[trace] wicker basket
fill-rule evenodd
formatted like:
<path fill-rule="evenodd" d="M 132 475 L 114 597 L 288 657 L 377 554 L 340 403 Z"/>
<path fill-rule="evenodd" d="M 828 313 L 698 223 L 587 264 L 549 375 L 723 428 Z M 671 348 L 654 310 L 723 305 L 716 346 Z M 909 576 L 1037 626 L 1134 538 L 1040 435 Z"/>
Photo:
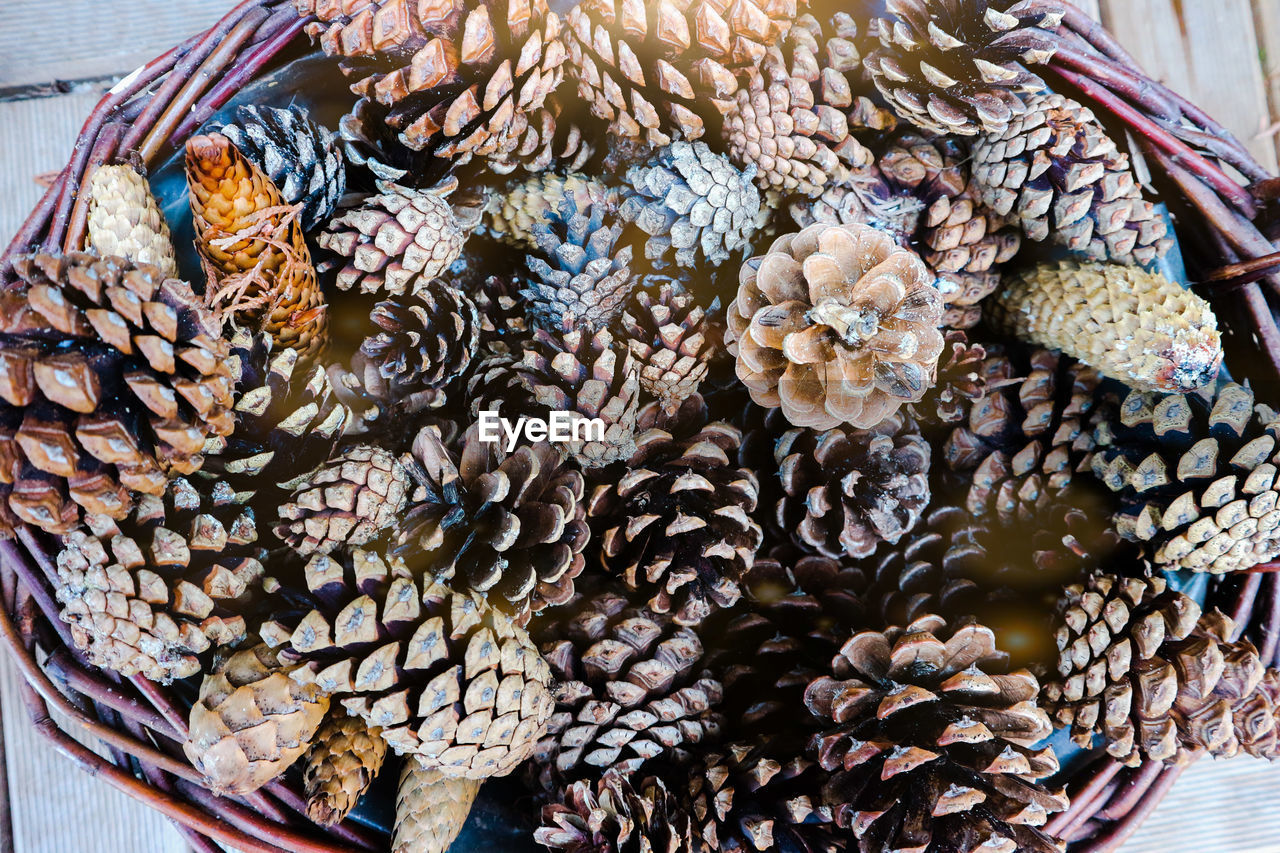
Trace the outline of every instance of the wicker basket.
<path fill-rule="evenodd" d="M 251 796 L 233 800 L 211 794 L 181 752 L 190 698 L 138 677 L 127 680 L 88 666 L 75 650 L 52 590 L 54 539 L 27 528 L 13 541 L 0 542 L 0 639 L 25 676 L 21 698 L 37 731 L 82 768 L 170 817 L 194 850 L 217 853 L 219 842 L 246 851 L 313 853 L 386 849 L 386 837 L 352 822 L 324 830 L 309 823 L 297 784 L 281 779 Z M 1280 334 L 1272 310 L 1280 300 L 1280 180 L 1266 173 L 1239 142 L 1201 110 L 1144 75 L 1127 52 L 1087 15 L 1068 5 L 1058 37 L 1062 43 L 1048 71 L 1056 87 L 1073 93 L 1116 129 L 1125 130 L 1178 219 L 1180 235 L 1192 276 L 1235 332 L 1234 351 L 1263 351 L 1264 359 L 1235 360 L 1253 366 L 1253 383 L 1280 388 Z M 245 0 L 210 30 L 179 45 L 118 83 L 94 109 L 80 133 L 73 156 L 0 258 L 0 287 L 12 282 L 12 256 L 33 249 L 72 251 L 82 247 L 88 214 L 83 186 L 97 164 L 123 160 L 155 165 L 294 43 L 295 51 L 305 50 L 304 25 L 289 0 Z M 1071 850 L 1098 853 L 1117 849 L 1159 802 L 1184 768 L 1149 762 L 1131 770 L 1106 756 L 1089 754 L 1069 764 L 1070 810 L 1054 816 L 1046 829 L 1071 841 Z M 1250 574 L 1214 583 L 1208 594 L 1258 646 L 1264 661 L 1276 661 L 1280 626 L 1280 578 L 1266 565 Z M 70 736 L 71 729 L 101 739 L 109 756 L 101 757 Z M 1055 0 L 1032 0 L 1047 11 L 1059 7 Z"/>

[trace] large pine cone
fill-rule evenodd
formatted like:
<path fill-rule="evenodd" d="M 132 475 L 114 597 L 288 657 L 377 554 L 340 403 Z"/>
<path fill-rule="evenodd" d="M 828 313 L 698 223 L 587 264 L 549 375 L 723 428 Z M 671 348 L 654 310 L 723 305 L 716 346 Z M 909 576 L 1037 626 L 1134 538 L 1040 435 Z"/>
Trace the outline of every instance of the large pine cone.
<path fill-rule="evenodd" d="M 723 329 L 715 327 L 692 295 L 680 292 L 670 283 L 659 284 L 656 294 L 647 290 L 637 290 L 632 303 L 623 314 L 621 324 L 630 350 L 639 366 L 639 381 L 642 388 L 656 399 L 668 413 L 674 413 L 683 403 L 696 395 L 700 384 L 709 372 L 712 359 L 718 354 Z"/>
<path fill-rule="evenodd" d="M 184 282 L 165 278 L 157 267 L 79 253 L 63 256 L 39 254 L 16 258 L 17 287 L 0 297 L 0 498 L 18 519 L 55 534 L 74 530 L 85 512 L 124 519 L 133 504 L 133 493 L 162 496 L 168 476 L 191 473 L 201 468 L 206 438 L 229 436 L 235 423 L 231 410 L 234 377 L 227 363 L 228 346 L 221 338 L 221 325 Z M 10 526 L 0 518 L 0 535 Z"/>
<path fill-rule="evenodd" d="M 1044 83 L 1019 62 L 1046 62 L 1055 51 L 1043 29 L 1057 27 L 1062 14 L 1047 11 L 1042 4 L 997 2 L 986 0 L 888 0 L 888 16 L 876 21 L 881 46 L 863 61 L 876 86 L 898 114 L 924 130 L 943 135 L 973 135 L 1004 130 L 1014 118 L 1028 111 L 1021 96 L 1042 90 Z"/>
<path fill-rule="evenodd" d="M 529 3 L 489 0 L 468 4 L 373 0 L 360 4 L 294 0 L 299 13 L 320 19 L 306 27 L 328 55 L 342 57 L 345 73 L 360 78 L 351 91 L 380 105 L 386 121 L 407 148 L 464 162 L 474 156 L 508 155 L 529 128 L 530 115 L 560 83 L 566 50 L 559 38 L 561 20 L 540 0 Z"/>
<path fill-rule="evenodd" d="M 1091 463 L 1093 471 L 1104 484 L 1120 495 L 1123 507 L 1116 520 L 1117 529 L 1128 538 L 1150 544 L 1156 566 L 1166 570 L 1188 569 L 1218 574 L 1244 570 L 1280 557 L 1280 484 L 1276 477 L 1280 418 L 1267 406 L 1256 406 L 1252 390 L 1234 383 L 1224 385 L 1209 404 L 1197 396 L 1161 395 L 1133 391 L 1117 406 L 1102 410 L 1094 433 L 1097 449 Z"/>
<path fill-rule="evenodd" d="M 565 462 L 553 446 L 545 442 L 519 448 L 503 459 L 495 442 L 484 441 L 475 426 L 464 437 L 461 458 L 456 465 L 433 427 L 420 432 L 414 443 L 415 464 L 409 470 L 418 487 L 397 527 L 395 551 L 416 568 L 458 589 L 484 594 L 492 605 L 509 611 L 518 622 L 527 622 L 530 612 L 569 600 L 586 560 L 581 553 L 590 536 L 585 520 L 584 483 L 581 473 Z"/>
<path fill-rule="evenodd" d="M 934 382 L 944 339 L 938 330 L 942 309 L 941 298 L 926 267 L 913 252 L 898 247 L 889 235 L 864 225 L 831 226 L 818 224 L 774 241 L 767 254 L 751 258 L 742 269 L 738 294 L 729 309 L 728 341 L 737 361 L 737 373 L 759 406 L 780 406 L 793 425 L 826 430 L 845 423 L 864 429 L 875 426 L 907 402 L 918 402 Z"/>
<path fill-rule="evenodd" d="M 86 224 L 86 248 L 101 257 L 118 256 L 138 264 L 151 264 L 157 266 L 165 278 L 178 278 L 175 250 L 168 225 L 145 177 L 128 165 L 108 165 L 98 166 L 93 172 L 89 187 L 89 214 Z"/>
<path fill-rule="evenodd" d="M 331 826 L 344 820 L 373 782 L 382 767 L 388 748 L 378 729 L 372 728 L 361 718 L 347 715 L 343 710 L 332 711 L 316 734 L 304 759 L 304 790 L 307 800 L 307 816 L 318 825 Z"/>
<path fill-rule="evenodd" d="M 1173 244 L 1163 218 L 1150 202 L 1144 200 L 1126 154 L 1120 152 L 1088 107 L 1053 93 L 1034 96 L 1028 103 L 1028 114 L 1013 121 L 1007 128 L 982 137 L 974 144 L 973 188 L 977 197 L 995 213 L 1019 225 L 1032 241 L 1051 240 L 1093 260 L 1145 265 L 1164 255 Z"/>
<path fill-rule="evenodd" d="M 314 556 L 304 569 L 311 610 L 281 613 L 263 627 L 264 639 L 281 647 L 280 659 L 304 665 L 292 678 L 315 686 L 380 732 L 397 753 L 417 755 L 447 775 L 475 779 L 508 773 L 531 754 L 551 714 L 550 673 L 523 629 L 474 594 L 454 592 L 413 572 L 401 561 L 358 549 L 348 553 Z"/>
<path fill-rule="evenodd" d="M 819 676 L 806 690 L 806 706 L 828 728 L 812 739 L 811 750 L 820 765 L 833 774 L 821 793 L 839 825 L 854 830 L 865 850 L 927 849 L 937 841 L 957 850 L 1030 851 L 1057 853 L 1060 843 L 1038 829 L 1051 813 L 1067 807 L 1065 795 L 1048 791 L 1037 781 L 1059 770 L 1052 747 L 1034 748 L 1052 729 L 1047 714 L 1034 704 L 1040 685 L 1026 670 L 1008 672 L 1005 654 L 996 651 L 992 630 L 974 624 L 951 630 L 942 618 L 923 617 L 904 628 L 858 633 L 849 639 L 834 662 L 834 675 Z"/>

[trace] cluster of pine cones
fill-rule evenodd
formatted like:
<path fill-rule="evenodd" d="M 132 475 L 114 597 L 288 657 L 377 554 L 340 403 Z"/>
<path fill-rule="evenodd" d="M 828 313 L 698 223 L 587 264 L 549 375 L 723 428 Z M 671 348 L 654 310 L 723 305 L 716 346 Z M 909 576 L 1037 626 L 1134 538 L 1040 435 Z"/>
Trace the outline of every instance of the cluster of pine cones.
<path fill-rule="evenodd" d="M 185 143 L 199 269 L 179 270 L 169 232 L 143 175 L 123 164 L 94 173 L 85 252 L 21 258 L 20 286 L 0 296 L 0 536 L 25 524 L 59 536 L 58 598 L 75 644 L 97 667 L 198 689 L 186 752 L 217 794 L 246 795 L 299 764 L 314 821 L 342 821 L 387 763 L 400 767 L 396 851 L 444 851 L 486 777 L 516 773 L 536 791 L 536 841 L 558 851 L 1062 851 L 1045 824 L 1067 805 L 1049 736 L 1056 727 L 1126 763 L 1280 752 L 1280 676 L 1225 616 L 1181 592 L 1189 572 L 1228 576 L 1280 557 L 1280 415 L 1220 376 L 1222 344 L 1209 304 L 1161 274 L 1172 234 L 1119 148 L 1087 107 L 1051 91 L 1036 69 L 1052 55 L 1060 16 L 1046 0 L 896 0 L 864 10 L 782 0 L 583 0 L 560 15 L 541 0 L 295 0 L 319 46 L 339 61 L 359 99 L 333 132 L 296 107 L 242 106 Z M 605 428 L 567 443 L 483 440 L 481 411 L 514 421 L 569 411 Z"/>

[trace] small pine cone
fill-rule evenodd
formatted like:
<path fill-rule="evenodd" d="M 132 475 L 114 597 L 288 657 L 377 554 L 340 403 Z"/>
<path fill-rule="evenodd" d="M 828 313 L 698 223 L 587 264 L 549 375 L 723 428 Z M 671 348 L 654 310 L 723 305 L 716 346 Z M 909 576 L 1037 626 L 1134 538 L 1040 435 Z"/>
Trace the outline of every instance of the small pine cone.
<path fill-rule="evenodd" d="M 850 15 L 840 11 L 831 19 L 829 32 L 810 14 L 801 15 L 779 43 L 765 51 L 760 66 L 750 65 L 724 119 L 724 134 L 729 157 L 740 166 L 754 165 L 759 186 L 815 198 L 828 186 L 845 182 L 848 170 L 864 168 L 875 162 L 872 153 L 852 135 L 858 129 L 856 112 L 860 99 L 854 96 L 850 78 L 860 74 L 861 58 L 854 42 L 858 27 Z"/>
<path fill-rule="evenodd" d="M 1008 671 L 1007 657 L 996 649 L 993 631 L 978 624 L 951 630 L 940 617 L 924 617 L 903 628 L 855 633 L 834 660 L 835 674 L 817 677 L 806 690 L 805 705 L 826 728 L 812 739 L 809 750 L 822 768 L 833 774 L 821 792 L 838 825 L 856 831 L 868 849 L 929 849 L 936 841 L 960 850 L 1059 852 L 1062 845 L 1040 829 L 1050 813 L 1066 808 L 1066 796 L 1046 789 L 1039 781 L 1060 769 L 1052 747 L 1034 747 L 1053 731 L 1046 713 L 1035 705 L 1040 685 L 1028 670 Z"/>
<path fill-rule="evenodd" d="M 970 136 L 1001 131 L 1028 109 L 1021 96 L 1040 91 L 1045 84 L 1020 63 L 1046 63 L 1056 50 L 1045 31 L 1057 27 L 1063 14 L 1035 4 L 991 3 L 987 0 L 889 0 L 888 16 L 875 21 L 881 46 L 863 61 L 873 82 L 898 115 L 932 134 Z"/>
<path fill-rule="evenodd" d="M 1138 390 L 1186 393 L 1208 384 L 1217 376 L 1224 356 L 1215 314 L 1204 299 L 1155 272 L 1111 264 L 1058 262 L 1006 277 L 999 295 L 988 303 L 987 314 L 993 326 L 1028 342 L 1059 350 Z"/>
<path fill-rule="evenodd" d="M 316 553 L 329 553 L 340 547 L 366 545 L 376 540 L 397 523 L 411 487 L 407 469 L 391 454 L 376 445 L 357 445 L 331 460 L 296 485 L 291 499 L 280 506 L 276 534 L 301 556 L 308 557 Z"/>
<path fill-rule="evenodd" d="M 446 274 L 451 266 L 461 255 L 466 236 L 453 210 L 442 194 L 452 189 L 451 185 L 424 191 L 383 183 L 379 194 L 364 198 L 331 221 L 317 239 L 319 246 L 348 261 L 337 273 L 336 284 L 341 291 L 356 288 L 362 293 L 396 296 L 415 295 L 428 288 L 433 280 Z M 322 271 L 337 265 L 325 264 Z"/>
<path fill-rule="evenodd" d="M 264 640 L 281 648 L 281 660 L 303 665 L 291 676 L 297 682 L 313 684 L 380 734 L 398 754 L 417 755 L 448 776 L 481 779 L 510 772 L 534 751 L 552 711 L 549 670 L 523 629 L 473 594 L 457 593 L 410 570 L 402 561 L 359 549 L 312 557 L 304 568 L 305 588 L 292 597 L 311 604 L 278 613 L 261 627 Z"/>
<path fill-rule="evenodd" d="M 482 440 L 478 427 L 472 427 L 464 437 L 461 458 L 456 464 L 434 428 L 421 431 L 414 443 L 414 461 L 408 470 L 417 487 L 395 533 L 395 553 L 411 560 L 415 566 L 458 589 L 484 594 L 492 605 L 508 610 L 520 624 L 528 621 L 530 612 L 565 602 L 573 594 L 574 580 L 586 564 L 582 553 L 590 534 L 585 520 L 584 481 L 580 472 L 566 463 L 551 444 L 544 442 L 519 448 L 501 460 L 495 442 Z"/>
<path fill-rule="evenodd" d="M 191 707 L 188 738 L 183 751 L 215 795 L 242 795 L 252 793 L 284 773 L 305 752 L 325 718 L 330 703 L 314 685 L 300 683 L 291 677 L 295 668 L 284 663 L 268 646 L 261 644 L 238 651 L 227 651 L 202 681 L 198 701 Z"/>
<path fill-rule="evenodd" d="M 660 268 L 673 263 L 681 268 L 696 269 L 719 265 L 738 252 L 749 247 L 760 213 L 760 194 L 753 182 L 754 165 L 740 172 L 722 155 L 715 153 L 702 142 L 691 143 L 680 141 L 658 151 L 650 162 L 629 168 L 621 195 L 619 213 L 624 220 L 634 223 L 647 237 L 644 244 L 645 257 Z"/>
<path fill-rule="evenodd" d="M 680 292 L 672 285 L 663 283 L 655 294 L 647 290 L 637 290 L 630 306 L 623 314 L 621 324 L 631 352 L 639 366 L 639 381 L 642 388 L 658 400 L 668 413 L 674 414 L 684 401 L 696 395 L 700 384 L 706 377 L 722 336 L 692 295 Z"/>
<path fill-rule="evenodd" d="M 237 107 L 232 123 L 209 125 L 204 132 L 217 132 L 228 138 L 236 148 L 266 175 L 278 189 L 286 205 L 302 204 L 301 225 L 308 233 L 328 220 L 345 193 L 346 173 L 344 157 L 333 132 L 315 123 L 303 107 L 296 105 L 280 108 L 249 104 Z"/>
<path fill-rule="evenodd" d="M 199 656 L 213 647 L 241 642 L 248 634 L 243 614 L 261 583 L 267 551 L 259 543 L 254 514 L 224 482 L 201 490 L 182 477 L 171 481 L 163 497 L 141 495 L 130 517 L 117 522 L 106 516 L 86 516 L 87 530 L 76 530 L 65 537 L 56 561 L 59 584 L 56 593 L 77 648 L 94 664 L 128 677 L 137 674 L 164 683 L 196 674 L 201 668 Z"/>
<path fill-rule="evenodd" d="M 1040 348 L 1025 355 L 1017 350 L 995 352 L 974 369 L 982 385 L 989 389 L 969 402 L 967 416 L 948 434 L 941 454 L 948 468 L 962 476 L 966 490 L 964 508 L 976 518 L 993 514 L 1006 524 L 1016 519 L 1026 520 L 1062 492 L 1081 468 L 1093 446 L 1088 423 L 1102 379 L 1094 369 Z"/>
<path fill-rule="evenodd" d="M 557 444 L 584 468 L 602 467 L 630 456 L 634 451 L 639 392 L 638 368 L 631 353 L 606 328 L 590 333 L 578 329 L 559 336 L 538 328 L 517 356 L 500 356 L 489 360 L 476 371 L 468 386 L 473 415 L 491 410 L 513 422 L 521 416 L 550 419 L 552 412 L 573 412 L 581 419 L 604 421 L 603 436 L 594 429 L 586 429 L 571 441 Z"/>
<path fill-rule="evenodd" d="M 610 191 L 602 184 L 582 174 L 571 172 L 564 174 L 543 172 L 510 183 L 488 194 L 483 213 L 483 221 L 486 232 L 496 239 L 513 247 L 533 251 L 538 247 L 534 229 L 539 225 L 547 224 L 567 196 L 571 197 L 577 209 L 584 210 L 595 201 L 611 199 Z"/>
<path fill-rule="evenodd" d="M 1245 570 L 1280 557 L 1280 513 L 1276 512 L 1280 489 L 1276 475 L 1280 454 L 1275 448 L 1280 434 L 1280 418 L 1268 406 L 1256 406 L 1251 389 L 1234 383 L 1224 385 L 1209 403 L 1198 397 L 1131 392 L 1117 407 L 1100 410 L 1094 436 L 1097 448 L 1090 464 L 1094 473 L 1108 488 L 1119 494 L 1123 506 L 1114 523 L 1124 537 L 1149 544 L 1157 567 L 1163 570 L 1187 569 L 1218 574 Z"/>
<path fill-rule="evenodd" d="M 177 278 L 179 274 L 169 227 L 145 177 L 133 168 L 123 165 L 103 165 L 96 168 L 90 180 L 86 248 L 101 257 L 115 256 L 124 258 L 136 264 L 150 264 L 156 266 L 165 278 Z"/>
<path fill-rule="evenodd" d="M 944 302 L 942 326 L 955 330 L 970 330 L 979 325 L 984 317 L 983 305 L 985 300 L 999 289 L 1001 284 L 1001 274 L 997 269 L 982 273 L 961 272 L 957 273 L 939 272 L 937 285 Z"/>
<path fill-rule="evenodd" d="M 757 63 L 765 47 L 776 42 L 787 30 L 796 16 L 796 4 L 790 0 L 750 0 L 732 4 L 724 0 L 677 0 L 646 6 L 615 0 L 585 0 L 567 12 L 565 40 L 568 50 L 568 68 L 577 82 L 578 94 L 596 117 L 608 122 L 610 135 L 641 139 L 657 148 L 678 139 L 697 140 L 708 131 L 703 117 L 708 111 L 702 99 L 709 97 L 718 111 L 727 107 L 725 100 L 738 88 L 733 69 Z"/>
<path fill-rule="evenodd" d="M 525 289 L 520 292 L 527 302 L 529 316 L 538 326 L 564 333 L 580 328 L 587 331 L 608 326 L 622 311 L 635 286 L 635 278 L 630 269 L 632 247 L 617 245 L 624 229 L 612 208 L 600 196 L 584 207 L 577 206 L 572 194 L 566 194 L 557 206 L 559 212 L 546 214 L 545 221 L 532 226 L 537 248 L 544 257 L 530 256 L 526 261 L 531 276 Z"/>
<path fill-rule="evenodd" d="M 619 481 L 597 485 L 586 511 L 600 528 L 602 560 L 609 571 L 622 577 L 627 586 L 649 597 L 649 607 L 660 613 L 673 613 L 677 624 L 698 625 L 717 607 L 730 607 L 741 597 L 739 582 L 750 569 L 764 534 L 752 517 L 759 493 L 755 474 L 732 463 L 742 439 L 741 431 L 723 422 L 707 423 L 705 417 L 691 428 L 681 430 L 679 436 L 655 426 L 637 437 L 635 453 L 627 461 L 627 469 Z"/>
<path fill-rule="evenodd" d="M 931 449 L 912 419 L 897 412 L 867 431 L 841 426 L 822 432 L 805 428 L 788 430 L 775 446 L 775 457 L 784 494 L 776 507 L 776 519 L 780 529 L 788 532 L 799 547 L 836 559 L 846 556 L 857 558 L 869 557 L 882 542 L 896 544 L 915 527 L 930 499 L 929 476 Z"/>
<path fill-rule="evenodd" d="M 1144 200 L 1127 155 L 1121 152 L 1089 109 L 1065 96 L 1049 93 L 1029 99 L 1027 115 L 1014 120 L 1006 130 L 990 133 L 974 143 L 972 190 L 979 201 L 998 215 L 1018 225 L 1031 240 L 1051 240 L 1092 260 L 1145 266 L 1167 253 L 1173 242 L 1163 218 L 1150 202 Z"/>
<path fill-rule="evenodd" d="M 24 522 L 58 535 L 74 530 L 84 513 L 124 518 L 134 504 L 134 493 L 162 496 L 169 476 L 191 474 L 201 468 L 206 439 L 230 435 L 235 421 L 232 410 L 234 380 L 220 324 L 184 281 L 165 278 L 158 267 L 78 253 L 66 255 L 35 254 L 15 258 L 14 270 L 19 280 L 0 306 L 0 484 L 4 484 L 9 511 Z"/>
<path fill-rule="evenodd" d="M 927 429 L 959 424 L 967 420 L 972 405 L 988 393 L 987 380 L 984 370 L 987 354 L 986 348 L 980 344 L 971 344 L 963 331 L 948 331 L 945 337 L 945 357 L 940 359 L 936 383 L 921 401 L 908 407 L 918 423 Z"/>
<path fill-rule="evenodd" d="M 534 757 L 545 791 L 612 771 L 632 780 L 652 762 L 684 763 L 690 749 L 715 739 L 721 722 L 716 708 L 721 698 L 721 685 L 702 671 L 703 646 L 695 633 L 674 623 L 670 617 L 629 605 L 625 597 L 608 589 L 565 605 L 575 614 L 554 627 L 544 626 L 540 632 L 552 638 L 540 646 L 556 681 L 553 692 L 557 705 Z"/>
<path fill-rule="evenodd" d="M 289 205 L 267 175 L 245 157 L 225 135 L 214 133 L 191 137 L 186 144 L 186 171 L 198 250 L 207 265 L 210 279 L 206 299 L 211 305 L 223 307 L 237 321 L 271 334 L 277 348 L 295 348 L 308 360 L 319 358 L 327 344 L 327 307 L 304 236 L 298 209 Z"/>
<path fill-rule="evenodd" d="M 351 90 L 385 108 L 385 120 L 405 147 L 464 163 L 473 156 L 505 155 L 527 126 L 528 113 L 540 107 L 562 79 L 566 50 L 560 39 L 560 18 L 542 2 L 512 3 L 507 0 L 486 0 L 465 6 L 415 4 L 411 7 L 393 0 L 372 0 L 366 3 L 334 3 L 323 0 L 293 0 L 300 15 L 317 17 L 306 29 L 328 55 L 341 57 L 344 73 L 359 78 Z"/>
<path fill-rule="evenodd" d="M 608 772 L 600 780 L 575 782 L 558 792 L 553 802 L 542 806 L 540 826 L 534 832 L 535 841 L 552 851 L 567 853 L 637 853 L 641 851 L 664 851 L 668 853 L 698 853 L 719 847 L 703 831 L 688 803 L 658 775 L 635 781 L 620 773 Z M 714 807 L 709 806 L 703 814 L 703 821 L 713 821 Z"/>
<path fill-rule="evenodd" d="M 728 312 L 728 343 L 737 360 L 737 374 L 759 406 L 780 407 L 794 426 L 830 429 L 845 423 L 861 429 L 873 427 L 907 402 L 918 402 L 935 381 L 937 361 L 944 344 L 938 325 L 943 304 L 926 267 L 913 252 L 898 247 L 890 236 L 871 227 L 815 225 L 775 241 L 765 255 L 752 258 L 742 268 L 738 293 Z"/>
<path fill-rule="evenodd" d="M 397 790 L 395 823 L 391 847 L 392 853 L 445 853 L 462 830 L 483 780 L 448 776 L 417 757 L 410 757 L 405 763 L 400 776 Z"/>
<path fill-rule="evenodd" d="M 387 751 L 387 745 L 376 728 L 371 728 L 361 719 L 332 711 L 316 734 L 304 759 L 304 791 L 307 802 L 307 815 L 315 823 L 322 826 L 332 826 L 344 820 L 370 786 L 382 767 Z"/>

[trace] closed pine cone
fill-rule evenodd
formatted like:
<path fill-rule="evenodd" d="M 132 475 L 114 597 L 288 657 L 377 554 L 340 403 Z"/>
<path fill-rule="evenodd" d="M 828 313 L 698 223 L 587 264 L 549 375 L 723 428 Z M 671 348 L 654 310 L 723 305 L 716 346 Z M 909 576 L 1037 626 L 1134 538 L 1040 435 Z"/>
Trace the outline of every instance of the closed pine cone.
<path fill-rule="evenodd" d="M 631 304 L 623 314 L 621 323 L 629 347 L 639 366 L 639 384 L 671 414 L 685 401 L 693 397 L 710 370 L 710 363 L 717 353 L 722 330 L 714 327 L 692 295 L 680 292 L 671 283 L 662 283 L 655 294 L 647 290 L 637 290 Z"/>
<path fill-rule="evenodd" d="M 165 278 L 159 267 L 79 253 L 67 255 L 34 254 L 17 258 L 13 267 L 20 281 L 0 301 L 0 496 L 16 518 L 53 534 L 74 530 L 84 513 L 124 518 L 134 504 L 134 493 L 162 496 L 169 476 L 192 473 L 201 467 L 206 438 L 229 436 L 235 423 L 231 410 L 234 381 L 219 323 L 184 282 Z"/>
<path fill-rule="evenodd" d="M 995 213 L 1019 225 L 1030 240 L 1052 240 L 1091 260 L 1130 264 L 1148 264 L 1167 253 L 1173 242 L 1163 219 L 1150 202 L 1144 200 L 1128 160 L 1087 107 L 1052 92 L 1029 98 L 1027 115 L 1014 120 L 1007 129 L 981 137 L 974 145 L 973 190 L 977 198 Z"/>
<path fill-rule="evenodd" d="M 312 684 L 303 684 L 291 677 L 295 668 L 282 662 L 275 652 L 262 643 L 239 651 L 228 650 L 201 682 L 199 698 L 190 710 L 188 738 L 183 749 L 192 764 L 204 777 L 206 785 L 217 795 L 241 795 L 252 793 L 279 776 L 304 754 L 328 712 L 329 702 Z"/>
<path fill-rule="evenodd" d="M 397 789 L 395 821 L 391 853 L 445 853 L 462 829 L 481 786 L 483 780 L 448 776 L 417 756 L 410 756 L 402 769 Z"/>
<path fill-rule="evenodd" d="M 1218 574 L 1245 570 L 1280 557 L 1280 513 L 1276 512 L 1280 489 L 1276 476 L 1280 455 L 1276 450 L 1280 419 L 1268 406 L 1255 406 L 1254 394 L 1246 386 L 1226 383 L 1208 403 L 1198 397 L 1131 392 L 1118 406 L 1100 410 L 1094 436 L 1097 446 L 1091 465 L 1098 478 L 1121 497 L 1122 508 L 1116 519 L 1117 528 L 1125 537 L 1149 544 L 1156 566 L 1166 570 L 1190 569 Z"/>
<path fill-rule="evenodd" d="M 281 647 L 281 659 L 302 665 L 292 678 L 311 685 L 375 728 L 397 753 L 419 756 L 448 776 L 478 779 L 509 773 L 532 753 L 551 714 L 550 672 L 522 628 L 474 594 L 455 592 L 410 570 L 404 562 L 357 549 L 312 557 L 304 569 L 303 607 L 280 612 L 261 629 L 265 640 Z"/>
<path fill-rule="evenodd" d="M 1138 390 L 1186 393 L 1205 385 L 1216 378 L 1224 356 L 1216 318 L 1206 300 L 1155 272 L 1121 265 L 1062 261 L 1007 276 L 995 299 L 988 301 L 986 312 L 994 328 L 1029 342 L 1059 350 Z"/>
<path fill-rule="evenodd" d="M 1002 2 L 993 4 L 986 0 L 888 0 L 886 16 L 875 21 L 881 46 L 863 61 L 874 83 L 898 114 L 924 130 L 943 135 L 971 135 L 1003 131 L 1012 120 L 1028 111 L 1022 97 L 1044 88 L 1043 82 L 1020 63 L 1047 62 L 1055 51 L 1043 30 L 1055 28 L 1062 15 L 1035 4 Z"/>
<path fill-rule="evenodd" d="M 737 374 L 760 406 L 780 406 L 793 425 L 827 430 L 844 423 L 863 429 L 877 425 L 906 402 L 918 402 L 933 383 L 944 338 L 937 328 L 942 310 L 941 298 L 924 264 L 914 253 L 896 246 L 891 237 L 871 227 L 815 225 L 774 241 L 767 254 L 750 259 L 742 268 L 739 291 L 728 312 L 728 343 L 737 360 Z"/>
<path fill-rule="evenodd" d="M 128 165 L 102 165 L 95 169 L 90 180 L 86 248 L 102 257 L 119 256 L 137 264 L 151 264 L 157 266 L 165 278 L 177 278 L 178 274 L 175 252 L 168 226 L 146 178 Z"/>
<path fill-rule="evenodd" d="M 106 516 L 86 515 L 87 530 L 77 530 L 66 536 L 56 559 L 59 583 L 56 592 L 75 644 L 93 664 L 129 677 L 138 674 L 160 683 L 197 674 L 201 669 L 199 656 L 215 646 L 238 643 L 248 635 L 244 611 L 261 584 L 267 551 L 259 541 L 254 516 L 224 482 L 198 489 L 183 477 L 171 481 L 163 497 L 141 495 L 129 518 L 117 522 Z"/>
<path fill-rule="evenodd" d="M 378 729 L 369 727 L 361 718 L 347 715 L 343 710 L 332 710 L 316 734 L 304 758 L 304 791 L 307 801 L 307 816 L 320 826 L 331 826 L 344 820 L 375 779 L 382 767 L 388 748 Z"/>
<path fill-rule="evenodd" d="M 306 557 L 316 553 L 329 553 L 340 547 L 365 545 L 374 541 L 397 523 L 411 486 L 407 470 L 392 454 L 375 445 L 357 445 L 330 460 L 296 485 L 290 500 L 280 505 L 276 534 L 300 555 Z"/>
<path fill-rule="evenodd" d="M 190 138 L 186 144 L 186 172 L 196 236 L 196 245 L 209 270 L 208 302 L 229 312 L 238 321 L 271 334 L 276 346 L 297 349 L 307 361 L 319 358 L 327 344 L 327 308 L 299 219 L 299 208 L 289 206 L 268 176 L 250 161 L 224 135 L 213 133 Z"/>
<path fill-rule="evenodd" d="M 477 428 L 471 427 L 464 439 L 461 457 L 456 463 L 433 427 L 425 429 L 416 437 L 410 475 L 417 484 L 395 533 L 395 551 L 418 569 L 459 589 L 482 593 L 494 607 L 506 609 L 522 625 L 533 611 L 564 602 L 573 594 L 574 580 L 586 564 L 582 552 L 590 536 L 584 515 L 584 478 L 547 442 L 517 448 L 510 456 L 499 458 L 495 443 L 480 440 Z"/>
<path fill-rule="evenodd" d="M 824 803 L 832 808 L 836 822 L 860 836 L 862 849 L 927 849 L 939 841 L 957 850 L 1060 851 L 1061 844 L 1039 829 L 1050 814 L 1067 807 L 1065 795 L 1047 790 L 1039 781 L 1059 770 L 1052 747 L 1034 748 L 1052 729 L 1047 714 L 1035 704 L 1040 685 L 1027 670 L 1007 671 L 1006 655 L 997 651 L 991 630 L 976 624 L 950 629 L 942 618 L 924 617 L 903 628 L 854 634 L 833 663 L 836 678 L 826 674 L 814 680 L 806 690 L 805 705 L 828 728 L 813 738 L 810 749 L 819 764 L 833 775 L 822 791 Z"/>

